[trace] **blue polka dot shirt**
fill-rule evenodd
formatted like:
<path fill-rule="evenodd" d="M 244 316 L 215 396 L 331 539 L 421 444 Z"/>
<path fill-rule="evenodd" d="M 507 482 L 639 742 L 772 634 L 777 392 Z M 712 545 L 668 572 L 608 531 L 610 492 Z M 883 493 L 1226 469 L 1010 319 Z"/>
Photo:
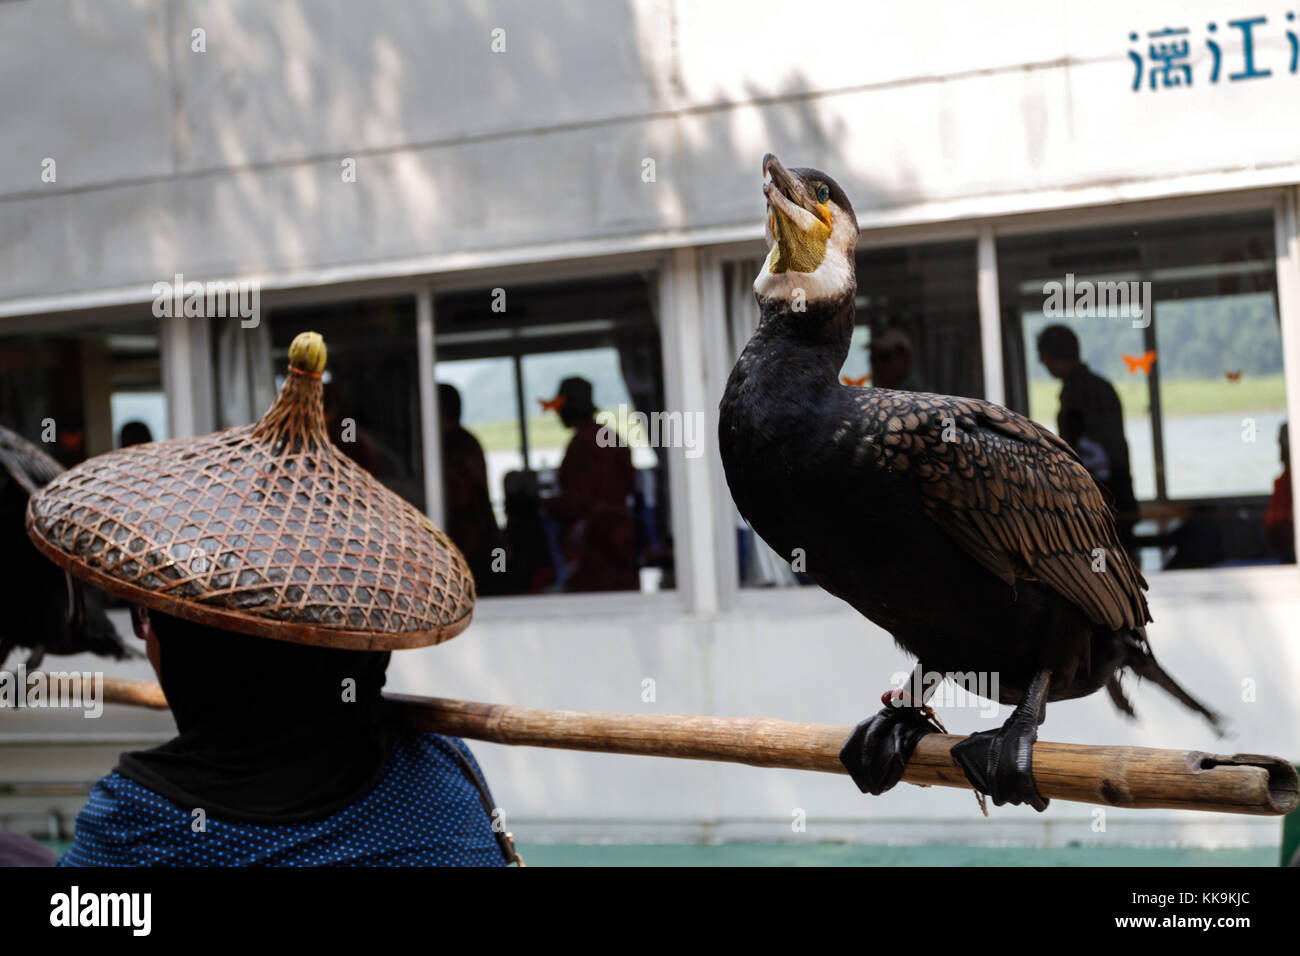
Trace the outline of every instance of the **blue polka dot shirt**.
<path fill-rule="evenodd" d="M 58 866 L 467 866 L 502 865 L 506 862 L 487 809 L 451 747 L 464 753 L 482 778 L 478 765 L 463 740 L 405 730 L 394 736 L 392 755 L 373 788 L 350 806 L 316 820 L 278 824 L 265 824 L 196 816 L 193 807 L 181 806 L 115 771 L 96 782 L 86 805 L 77 816 L 74 841 Z"/>

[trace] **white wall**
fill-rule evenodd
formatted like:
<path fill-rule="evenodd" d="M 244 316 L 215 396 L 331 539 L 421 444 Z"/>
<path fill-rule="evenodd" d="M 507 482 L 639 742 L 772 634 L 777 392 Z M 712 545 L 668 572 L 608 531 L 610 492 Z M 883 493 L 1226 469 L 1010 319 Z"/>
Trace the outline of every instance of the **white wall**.
<path fill-rule="evenodd" d="M 758 235 L 759 159 L 770 148 L 792 163 L 820 165 L 844 181 L 865 225 L 903 223 L 1300 181 L 1300 129 L 1288 121 L 1300 79 L 1287 73 L 1286 6 L 1275 1 L 1235 12 L 1217 0 L 1153 3 L 975 0 L 965 3 L 681 3 L 664 0 L 588 3 L 523 3 L 167 2 L 83 3 L 0 3 L 0 110 L 7 119 L 0 155 L 0 314 L 67 308 L 70 292 L 147 301 L 147 286 L 180 270 L 193 277 L 245 275 L 285 286 L 347 276 L 419 273 L 499 261 Z M 1199 80 L 1191 89 L 1132 92 L 1128 34 L 1190 25 Z M 1205 24 L 1218 21 L 1229 73 L 1240 57 L 1226 19 L 1261 13 L 1271 20 L 1259 33 L 1257 59 L 1275 72 L 1269 79 L 1208 85 Z M 357 183 L 341 182 L 341 158 L 357 159 Z M 191 53 L 190 30 L 206 29 L 207 53 Z M 58 162 L 57 183 L 39 181 L 45 156 Z M 506 53 L 491 53 L 491 29 L 506 29 Z M 657 182 L 641 182 L 642 159 L 657 161 Z"/>

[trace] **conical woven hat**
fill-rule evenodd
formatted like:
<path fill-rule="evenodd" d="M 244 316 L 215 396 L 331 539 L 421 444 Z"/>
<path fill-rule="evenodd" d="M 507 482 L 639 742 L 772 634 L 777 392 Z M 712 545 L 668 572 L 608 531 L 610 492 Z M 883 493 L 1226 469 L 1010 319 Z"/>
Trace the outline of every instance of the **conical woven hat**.
<path fill-rule="evenodd" d="M 453 637 L 468 625 L 475 600 L 474 582 L 463 557 L 450 540 L 423 515 L 336 449 L 328 437 L 322 405 L 323 341 L 317 333 L 303 333 L 290 346 L 290 374 L 274 404 L 260 422 L 199 437 L 134 446 L 88 460 L 50 483 L 29 502 L 27 533 L 43 553 L 71 573 L 133 603 L 202 624 L 275 639 L 361 650 L 390 650 L 435 644 Z"/>

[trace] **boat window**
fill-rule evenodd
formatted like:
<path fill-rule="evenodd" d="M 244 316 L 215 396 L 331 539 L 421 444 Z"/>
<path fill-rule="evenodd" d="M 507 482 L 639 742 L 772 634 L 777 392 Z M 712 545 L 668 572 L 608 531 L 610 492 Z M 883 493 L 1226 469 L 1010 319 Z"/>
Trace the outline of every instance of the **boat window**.
<path fill-rule="evenodd" d="M 1289 473 L 1284 474 L 1286 388 L 1282 366 L 1272 212 L 1266 211 L 1000 238 L 997 246 L 1008 404 L 1067 437 L 1102 484 L 1112 491 L 1122 514 L 1121 527 L 1147 570 L 1294 562 Z"/>
<path fill-rule="evenodd" d="M 577 282 L 474 290 L 435 296 L 435 349 L 449 533 L 465 553 L 483 595 L 622 591 L 651 592 L 674 587 L 667 470 L 668 448 L 705 441 L 694 421 L 665 411 L 661 350 L 655 307 L 655 276 L 638 274 Z"/>

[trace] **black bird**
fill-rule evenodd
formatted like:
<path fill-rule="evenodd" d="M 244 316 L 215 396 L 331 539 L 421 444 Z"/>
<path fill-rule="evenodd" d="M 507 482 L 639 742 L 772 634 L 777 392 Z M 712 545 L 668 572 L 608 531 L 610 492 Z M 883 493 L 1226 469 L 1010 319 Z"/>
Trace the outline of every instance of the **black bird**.
<path fill-rule="evenodd" d="M 917 674 L 996 675 L 999 701 L 1017 706 L 1002 728 L 972 734 L 952 751 L 974 786 L 996 802 L 1047 807 L 1032 778 L 1032 747 L 1048 701 L 1079 698 L 1105 687 L 1116 707 L 1133 716 L 1118 679 L 1125 669 L 1154 681 L 1219 728 L 1220 718 L 1181 688 L 1156 662 L 1146 638 L 1146 582 L 1118 540 L 1111 507 L 1070 446 L 1049 431 L 1006 408 L 977 399 L 841 385 L 839 374 L 848 353 L 855 315 L 857 222 L 849 200 L 834 179 L 813 168 L 786 169 L 770 154 L 763 160 L 769 253 L 754 284 L 761 320 L 730 376 L 720 406 L 720 450 L 729 487 L 741 513 L 768 544 L 788 560 L 801 548 L 807 572 L 819 585 L 889 632 L 918 661 Z M 840 756 L 862 792 L 879 793 L 895 785 L 920 736 L 933 730 L 923 699 L 896 694 L 879 713 L 858 725 Z"/>
<path fill-rule="evenodd" d="M 56 460 L 15 433 L 0 427 L 0 667 L 17 646 L 32 649 L 25 666 L 36 669 L 46 653 L 65 655 L 90 652 L 120 660 L 139 654 L 127 647 L 105 614 L 102 593 L 63 572 L 40 554 L 25 534 L 25 514 L 29 497 L 65 470 Z"/>

